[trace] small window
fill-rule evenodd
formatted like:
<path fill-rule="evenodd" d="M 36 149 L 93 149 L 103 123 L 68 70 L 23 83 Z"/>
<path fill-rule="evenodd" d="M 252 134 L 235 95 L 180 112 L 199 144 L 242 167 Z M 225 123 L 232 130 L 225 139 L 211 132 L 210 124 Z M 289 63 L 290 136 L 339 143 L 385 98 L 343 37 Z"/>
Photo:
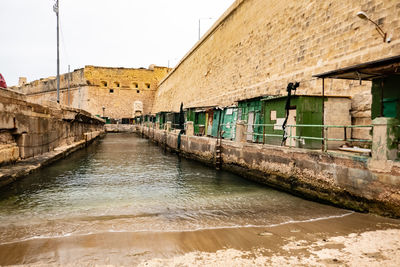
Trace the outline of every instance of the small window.
<path fill-rule="evenodd" d="M 146 86 L 149 90 L 150 88 L 150 84 L 148 83 L 146 83 Z"/>
<path fill-rule="evenodd" d="M 120 87 L 120 83 L 118 82 L 113 83 L 115 84 L 115 87 Z"/>
<path fill-rule="evenodd" d="M 137 93 L 140 93 L 140 90 L 137 90 Z"/>
<path fill-rule="evenodd" d="M 101 81 L 101 86 L 103 87 L 107 87 L 108 85 L 106 81 Z"/>
<path fill-rule="evenodd" d="M 109 93 L 114 93 L 114 89 L 111 89 L 110 88 Z"/>
<path fill-rule="evenodd" d="M 134 83 L 133 86 L 134 88 L 138 88 L 138 83 Z"/>

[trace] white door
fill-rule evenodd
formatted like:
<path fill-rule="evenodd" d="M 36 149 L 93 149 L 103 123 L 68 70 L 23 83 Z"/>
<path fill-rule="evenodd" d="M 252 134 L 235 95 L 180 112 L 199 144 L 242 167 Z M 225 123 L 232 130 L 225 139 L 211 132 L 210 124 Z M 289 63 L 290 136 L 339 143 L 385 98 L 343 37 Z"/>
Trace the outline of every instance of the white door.
<path fill-rule="evenodd" d="M 290 109 L 288 118 L 287 125 L 296 125 L 296 110 L 294 109 Z M 286 127 L 285 132 L 286 130 L 287 136 L 296 136 L 296 127 Z M 288 137 L 286 140 L 286 146 L 292 145 L 290 146 L 295 147 L 296 147 L 296 140 L 297 139 Z"/>
<path fill-rule="evenodd" d="M 253 135 L 252 135 L 254 127 L 253 125 L 254 121 L 254 112 L 249 112 L 248 116 L 247 127 L 247 132 L 250 134 L 247 134 L 246 139 L 248 141 L 253 141 Z"/>

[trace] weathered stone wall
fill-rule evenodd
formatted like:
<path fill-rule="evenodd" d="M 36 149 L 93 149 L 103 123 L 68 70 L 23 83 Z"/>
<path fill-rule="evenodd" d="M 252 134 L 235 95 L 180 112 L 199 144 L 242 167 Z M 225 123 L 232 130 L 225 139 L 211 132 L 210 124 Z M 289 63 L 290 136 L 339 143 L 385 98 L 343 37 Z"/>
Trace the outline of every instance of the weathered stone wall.
<path fill-rule="evenodd" d="M 134 111 L 134 101 L 140 101 L 143 105 L 143 114 L 149 114 L 151 111 L 158 82 L 167 75 L 169 68 L 152 66 L 148 69 L 106 68 L 87 66 L 85 69 L 85 76 L 91 85 L 88 94 L 88 110 L 93 114 L 103 115 L 103 111 L 102 107 L 105 107 L 104 115 L 113 118 L 131 118 L 135 116 Z M 107 86 L 104 86 L 104 82 L 107 82 Z M 112 94 L 110 90 L 114 90 Z"/>
<path fill-rule="evenodd" d="M 24 83 L 19 86 L 9 87 L 13 90 L 25 94 L 30 95 L 39 93 L 50 92 L 56 90 L 57 86 L 57 82 L 56 77 L 50 77 L 48 78 L 41 78 L 43 79 L 33 81 L 29 83 Z M 87 83 L 84 74 L 84 69 L 79 69 L 69 73 L 60 75 L 60 90 L 66 90 L 68 87 L 68 78 L 70 83 L 70 88 L 74 88 L 81 87 L 87 85 Z M 53 100 L 56 101 L 56 98 Z"/>
<path fill-rule="evenodd" d="M 132 133 L 136 132 L 136 125 L 126 124 L 106 124 L 105 126 L 106 132 L 115 133 L 125 132 L 126 133 Z"/>
<path fill-rule="evenodd" d="M 90 113 L 80 110 L 55 105 L 54 107 L 45 107 L 38 104 L 27 102 L 25 96 L 8 90 L 0 90 L 0 165 L 14 162 L 20 159 L 25 159 L 43 154 L 51 151 L 58 147 L 69 145 L 82 140 L 86 140 L 89 133 L 91 137 L 104 131 L 104 121 L 91 115 Z"/>
<path fill-rule="evenodd" d="M 87 66 L 83 69 L 76 70 L 69 74 L 60 75 L 60 103 L 64 105 L 85 110 L 95 115 L 104 116 L 117 119 L 126 118 L 131 118 L 138 114 L 134 114 L 134 101 L 140 101 L 143 106 L 141 111 L 145 114 L 150 113 L 153 105 L 154 97 L 158 82 L 165 77 L 170 68 L 151 66 L 147 69 L 113 68 L 105 67 Z M 13 87 L 12 89 L 26 94 L 29 101 L 43 105 L 48 105 L 57 101 L 56 81 L 55 76 L 47 79 L 43 79 L 26 84 L 20 87 Z M 70 89 L 68 92 L 68 75 L 70 80 Z"/>
<path fill-rule="evenodd" d="M 90 112 L 89 107 L 89 103 L 88 98 L 90 86 L 84 85 L 82 86 L 72 87 L 68 90 L 64 88 L 60 88 L 60 103 L 65 106 L 68 106 L 72 108 L 82 109 L 86 111 Z M 26 95 L 28 101 L 34 103 L 46 106 L 50 106 L 54 105 L 57 101 L 57 90 L 50 90 L 52 91 L 47 91 L 39 93 L 29 94 Z"/>
<path fill-rule="evenodd" d="M 349 112 L 351 108 L 351 100 L 347 98 L 328 98 L 324 103 L 324 125 L 351 125 L 351 116 Z M 345 135 L 344 134 L 344 128 L 328 128 L 326 137 L 332 139 L 344 139 Z M 328 141 L 328 149 L 336 149 L 340 146 L 346 142 L 338 141 Z M 348 129 L 346 132 L 346 138 L 351 139 L 352 135 L 352 129 Z"/>
<path fill-rule="evenodd" d="M 312 77 L 312 75 L 364 62 L 388 57 L 400 54 L 400 3 L 394 0 L 359 0 L 355 1 L 337 0 L 320 1 L 316 0 L 237 0 L 231 7 L 185 57 L 160 85 L 155 100 L 153 112 L 166 111 L 179 111 L 179 106 L 182 101 L 186 107 L 215 105 L 228 106 L 238 100 L 264 95 L 284 95 L 288 82 L 299 81 L 300 85 L 297 94 L 321 94 L 322 82 Z M 361 86 L 358 81 L 342 81 L 326 79 L 325 84 L 326 95 L 348 95 L 353 97 L 352 108 L 353 124 L 370 124 L 370 83 L 364 82 Z M 360 10 L 364 11 L 385 30 L 392 39 L 391 43 L 384 43 L 372 23 L 358 18 L 356 14 Z"/>
<path fill-rule="evenodd" d="M 222 140 L 222 160 L 224 169 L 237 173 L 249 179 L 304 197 L 360 211 L 367 211 L 388 216 L 400 217 L 400 164 L 392 161 L 387 168 L 377 170 L 371 167 L 371 159 L 366 157 L 333 154 L 301 149 L 232 141 Z M 177 151 L 177 144 L 178 134 L 152 128 L 137 126 L 137 133 L 146 136 L 160 145 L 179 153 L 184 156 L 201 161 L 207 164 L 214 164 L 216 152 L 216 138 L 181 135 L 181 148 Z"/>

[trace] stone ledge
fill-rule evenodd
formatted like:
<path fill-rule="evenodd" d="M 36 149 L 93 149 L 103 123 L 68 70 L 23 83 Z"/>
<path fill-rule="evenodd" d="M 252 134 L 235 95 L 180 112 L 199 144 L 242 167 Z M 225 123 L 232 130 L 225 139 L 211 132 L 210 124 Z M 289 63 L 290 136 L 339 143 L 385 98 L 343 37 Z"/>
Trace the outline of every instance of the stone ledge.
<path fill-rule="evenodd" d="M 0 145 L 0 166 L 6 164 L 13 162 L 15 162 L 19 157 L 19 149 L 16 143 L 14 143 L 12 144 Z"/>
<path fill-rule="evenodd" d="M 66 157 L 70 154 L 86 146 L 92 142 L 99 137 L 104 136 L 100 133 L 95 132 L 95 137 L 88 140 L 82 140 L 74 143 L 70 145 L 63 146 L 55 148 L 53 151 L 45 153 L 35 157 L 20 161 L 14 164 L 6 166 L 1 167 L 0 172 L 0 187 L 7 185 L 33 172 L 54 162 L 61 159 Z"/>

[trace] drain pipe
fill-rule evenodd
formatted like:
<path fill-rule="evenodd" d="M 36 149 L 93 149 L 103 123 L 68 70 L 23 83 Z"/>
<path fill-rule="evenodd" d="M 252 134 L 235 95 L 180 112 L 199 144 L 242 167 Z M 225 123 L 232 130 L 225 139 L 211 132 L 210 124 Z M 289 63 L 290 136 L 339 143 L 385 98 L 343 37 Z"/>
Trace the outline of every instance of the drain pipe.
<path fill-rule="evenodd" d="M 292 90 L 295 92 L 300 85 L 299 81 L 294 83 L 289 83 L 287 87 L 287 91 L 288 95 L 287 94 L 287 99 L 285 107 L 286 115 L 285 119 L 282 125 L 283 132 L 283 136 L 281 145 L 282 147 L 287 139 L 286 126 L 289 114 L 289 111 L 291 106 L 290 104 L 291 100 Z"/>

